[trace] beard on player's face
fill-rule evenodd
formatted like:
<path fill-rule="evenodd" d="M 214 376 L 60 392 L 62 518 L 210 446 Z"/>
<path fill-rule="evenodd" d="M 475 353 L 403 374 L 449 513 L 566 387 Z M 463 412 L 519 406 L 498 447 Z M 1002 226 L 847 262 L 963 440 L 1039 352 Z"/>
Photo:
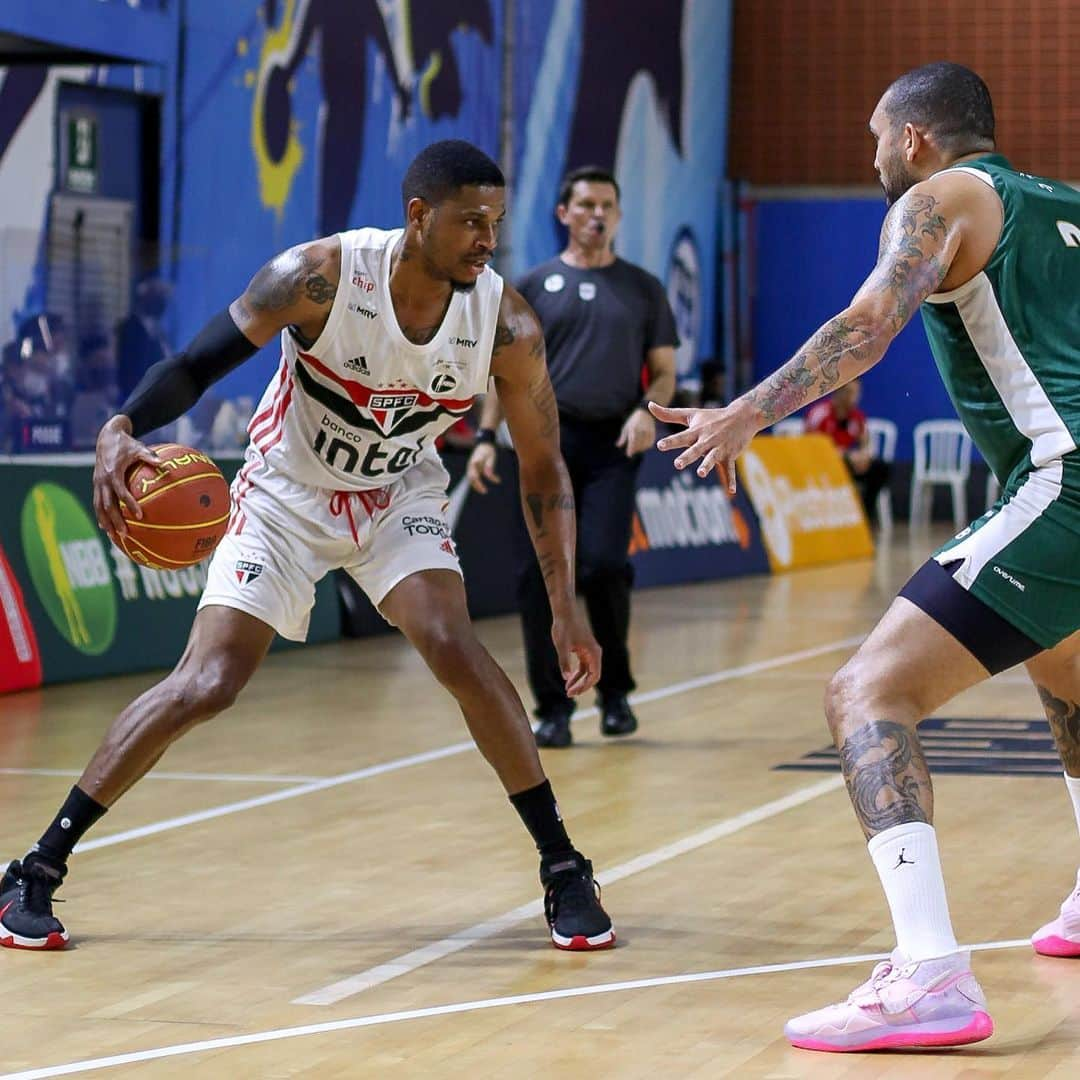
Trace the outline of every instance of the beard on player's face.
<path fill-rule="evenodd" d="M 883 159 L 879 172 L 879 181 L 883 190 L 888 208 L 894 205 L 913 186 L 919 182 L 919 178 L 914 175 L 901 153 L 897 151 Z"/>
<path fill-rule="evenodd" d="M 471 276 L 467 278 L 461 276 L 461 257 L 445 249 L 450 246 L 439 242 L 433 234 L 433 230 L 429 230 L 422 240 L 421 251 L 425 269 L 432 278 L 449 283 L 454 291 L 464 293 L 472 292 L 476 286 L 478 279 Z"/>

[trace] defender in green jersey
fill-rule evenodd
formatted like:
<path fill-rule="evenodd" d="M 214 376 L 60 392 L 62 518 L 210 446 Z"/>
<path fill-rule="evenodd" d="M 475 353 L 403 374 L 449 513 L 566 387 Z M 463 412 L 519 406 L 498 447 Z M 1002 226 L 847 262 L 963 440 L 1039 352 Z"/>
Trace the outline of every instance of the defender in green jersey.
<path fill-rule="evenodd" d="M 1020 172 L 995 152 L 993 110 L 988 88 L 975 73 L 954 63 L 935 63 L 904 74 L 887 89 L 869 122 L 877 147 L 875 163 L 889 204 L 876 267 L 846 309 L 823 325 L 777 373 L 723 409 L 651 409 L 658 418 L 686 428 L 659 441 L 659 448 L 679 450 L 676 468 L 697 464 L 700 476 L 716 468 L 734 491 L 736 459 L 756 433 L 873 367 L 920 306 L 937 365 L 959 415 L 1004 488 L 996 506 L 934 555 L 911 579 L 861 647 L 829 683 L 825 707 L 847 784 L 893 917 L 898 948 L 847 1001 L 795 1018 L 784 1029 L 794 1046 L 835 1051 L 960 1044 L 987 1038 L 993 1030 L 984 997 L 952 932 L 933 826 L 932 784 L 916 731 L 917 723 L 961 691 L 1017 663 L 1025 663 L 1043 702 L 1065 767 L 1066 781 L 1080 822 L 1080 391 L 1080 194 L 1060 182 Z M 1033 936 L 1034 948 L 1045 955 L 1080 956 L 1080 885 L 1062 905 L 1061 915 Z"/>

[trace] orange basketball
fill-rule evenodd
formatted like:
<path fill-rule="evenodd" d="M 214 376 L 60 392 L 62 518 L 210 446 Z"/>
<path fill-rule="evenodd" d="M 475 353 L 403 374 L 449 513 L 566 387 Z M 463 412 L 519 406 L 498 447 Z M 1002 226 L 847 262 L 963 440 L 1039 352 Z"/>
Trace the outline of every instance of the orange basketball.
<path fill-rule="evenodd" d="M 144 513 L 141 520 L 133 518 L 123 509 L 129 534 L 119 538 L 120 548 L 136 563 L 155 569 L 178 569 L 198 563 L 211 554 L 225 534 L 230 516 L 230 492 L 221 471 L 209 456 L 192 448 L 175 444 L 161 444 L 151 447 L 163 461 L 157 468 L 139 461 L 129 469 L 125 482 Z"/>

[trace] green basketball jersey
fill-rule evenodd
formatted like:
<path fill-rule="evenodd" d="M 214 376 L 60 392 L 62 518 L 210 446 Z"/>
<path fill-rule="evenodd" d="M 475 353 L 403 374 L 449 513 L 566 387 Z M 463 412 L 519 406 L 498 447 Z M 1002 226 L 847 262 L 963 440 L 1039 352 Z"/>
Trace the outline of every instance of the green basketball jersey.
<path fill-rule="evenodd" d="M 1080 192 L 1065 184 L 1016 171 L 1003 156 L 992 154 L 951 167 L 973 173 L 996 190 L 1004 205 L 1003 231 L 988 264 L 973 279 L 953 291 L 933 295 L 922 306 L 923 319 L 935 361 L 958 415 L 997 477 L 1004 482 L 1015 470 L 1041 466 L 1075 451 L 1080 441 Z"/>

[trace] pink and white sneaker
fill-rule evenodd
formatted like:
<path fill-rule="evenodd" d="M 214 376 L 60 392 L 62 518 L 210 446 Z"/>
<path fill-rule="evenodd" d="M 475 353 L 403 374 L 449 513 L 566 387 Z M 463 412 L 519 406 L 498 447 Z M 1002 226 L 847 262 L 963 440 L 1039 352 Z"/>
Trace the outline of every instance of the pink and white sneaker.
<path fill-rule="evenodd" d="M 1042 927 L 1032 936 L 1031 940 L 1034 950 L 1041 955 L 1060 957 L 1080 957 L 1080 872 L 1078 872 L 1076 887 L 1061 905 L 1059 917 Z"/>
<path fill-rule="evenodd" d="M 889 961 L 878 963 L 869 979 L 842 1002 L 792 1019 L 785 1027 L 785 1035 L 794 1047 L 829 1052 L 850 1052 L 899 1048 L 961 1045 L 987 1039 L 994 1031 L 982 991 L 970 969 L 970 953 L 958 952 L 945 957 L 910 963 L 896 950 Z"/>

